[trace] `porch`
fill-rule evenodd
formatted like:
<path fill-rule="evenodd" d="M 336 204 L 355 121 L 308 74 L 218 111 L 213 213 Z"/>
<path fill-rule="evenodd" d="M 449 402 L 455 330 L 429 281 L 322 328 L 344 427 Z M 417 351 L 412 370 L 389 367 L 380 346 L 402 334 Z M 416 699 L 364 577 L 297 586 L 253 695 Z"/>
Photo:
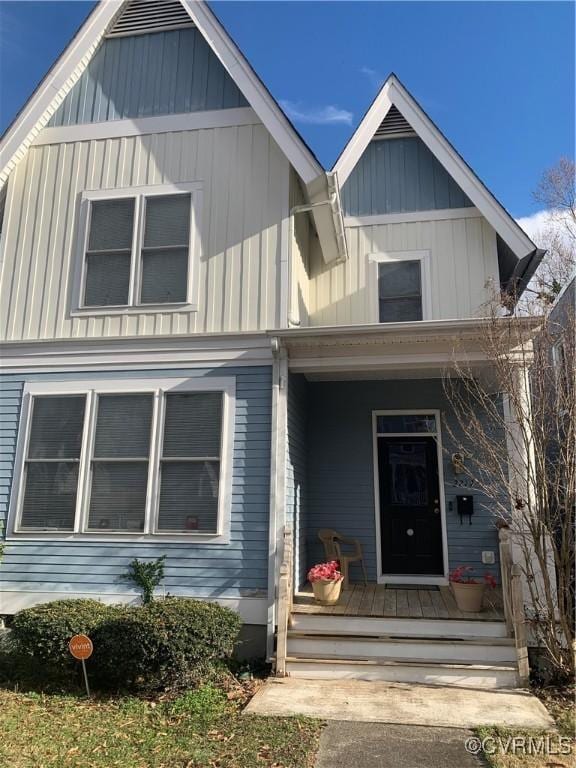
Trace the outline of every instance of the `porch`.
<path fill-rule="evenodd" d="M 527 657 L 519 604 L 512 616 L 511 559 L 501 560 L 502 547 L 494 513 L 494 499 L 488 498 L 474 479 L 462 472 L 454 455 L 472 452 L 441 380 L 459 342 L 436 329 L 430 338 L 423 332 L 376 329 L 368 335 L 332 331 L 285 339 L 288 355 L 285 361 L 286 403 L 286 530 L 289 540 L 281 571 L 278 603 L 277 674 L 301 677 L 398 681 L 483 688 L 517 687 L 527 680 Z M 311 566 L 329 559 L 323 529 L 329 529 L 358 542 L 367 574 L 367 585 L 359 561 L 350 563 L 349 582 L 336 605 L 326 607 L 314 603 L 306 575 Z M 466 613 L 458 609 L 449 586 L 449 573 L 458 566 L 472 566 L 478 579 L 489 573 L 499 586 L 487 592 L 481 613 Z M 474 341 L 460 338 L 469 361 L 475 357 Z M 479 356 L 476 361 L 478 375 L 490 376 Z"/>
<path fill-rule="evenodd" d="M 334 606 L 322 605 L 314 601 L 312 590 L 309 584 L 296 591 L 293 599 L 292 614 L 333 615 L 351 617 L 367 617 L 458 620 L 480 621 L 505 621 L 501 587 L 485 593 L 483 608 L 479 613 L 464 612 L 459 609 L 449 587 L 413 588 L 409 589 L 374 583 L 359 583 L 342 590 L 339 601 Z"/>

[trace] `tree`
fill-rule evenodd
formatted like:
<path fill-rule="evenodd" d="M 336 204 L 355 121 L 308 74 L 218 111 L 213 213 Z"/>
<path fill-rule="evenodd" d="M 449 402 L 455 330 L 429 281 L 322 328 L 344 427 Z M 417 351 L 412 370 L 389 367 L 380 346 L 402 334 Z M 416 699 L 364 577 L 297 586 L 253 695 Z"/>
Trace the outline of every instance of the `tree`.
<path fill-rule="evenodd" d="M 470 483 L 490 498 L 496 524 L 510 526 L 517 560 L 522 569 L 528 618 L 539 645 L 545 648 L 557 678 L 573 680 L 575 639 L 574 534 L 576 498 L 576 383 L 575 348 L 576 331 L 574 298 L 555 307 L 554 299 L 574 271 L 576 244 L 576 208 L 574 190 L 574 164 L 565 159 L 545 174 L 536 194 L 551 212 L 547 256 L 529 300 L 519 308 L 514 297 L 495 295 L 487 306 L 479 339 L 485 361 L 482 367 L 456 363 L 444 378 L 444 389 L 457 417 L 458 433 L 450 436 L 465 456 L 464 469 Z M 503 317 L 503 305 L 510 313 Z"/>
<path fill-rule="evenodd" d="M 491 508 L 497 525 L 506 524 L 511 530 L 527 591 L 525 596 L 532 628 L 539 642 L 546 649 L 559 679 L 574 674 L 573 644 L 574 640 L 574 511 L 576 503 L 576 414 L 574 348 L 575 327 L 573 310 L 560 329 L 553 322 L 541 321 L 536 342 L 532 342 L 536 318 L 517 316 L 504 318 L 496 312 L 482 323 L 481 344 L 486 361 L 482 370 L 458 363 L 444 379 L 444 388 L 456 416 L 459 431 L 450 430 L 452 440 L 465 457 L 464 470 L 470 484 L 491 499 Z M 552 358 L 551 348 L 563 344 L 564 354 L 560 365 Z"/>

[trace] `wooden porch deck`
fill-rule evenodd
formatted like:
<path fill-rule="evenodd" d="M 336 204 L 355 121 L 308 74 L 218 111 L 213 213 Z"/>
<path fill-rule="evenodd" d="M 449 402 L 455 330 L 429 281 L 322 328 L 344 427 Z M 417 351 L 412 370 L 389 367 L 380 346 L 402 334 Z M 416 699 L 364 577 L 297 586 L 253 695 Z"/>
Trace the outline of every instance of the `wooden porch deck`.
<path fill-rule="evenodd" d="M 483 621 L 501 621 L 505 620 L 500 587 L 485 593 L 483 610 L 479 613 L 464 612 L 459 610 L 449 587 L 407 589 L 391 586 L 370 583 L 366 586 L 359 584 L 351 584 L 349 588 L 342 591 L 339 602 L 333 606 L 323 606 L 314 602 L 311 586 L 308 584 L 295 594 L 292 609 L 294 613 L 323 614 L 366 617 L 461 619 Z"/>

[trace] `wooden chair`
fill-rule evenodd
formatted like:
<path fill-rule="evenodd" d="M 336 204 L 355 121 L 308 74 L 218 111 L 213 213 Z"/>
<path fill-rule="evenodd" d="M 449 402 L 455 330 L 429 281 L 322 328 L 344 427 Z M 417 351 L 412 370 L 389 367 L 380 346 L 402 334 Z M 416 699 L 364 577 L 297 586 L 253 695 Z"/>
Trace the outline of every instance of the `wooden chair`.
<path fill-rule="evenodd" d="M 364 577 L 364 584 L 367 585 L 367 575 L 363 557 L 362 547 L 358 539 L 344 536 L 332 529 L 319 529 L 318 536 L 324 546 L 326 561 L 337 560 L 340 562 L 340 567 L 343 577 L 343 588 L 349 587 L 349 565 L 355 562 L 359 562 L 361 566 Z M 349 547 L 354 547 L 352 551 L 342 552 L 342 545 Z"/>

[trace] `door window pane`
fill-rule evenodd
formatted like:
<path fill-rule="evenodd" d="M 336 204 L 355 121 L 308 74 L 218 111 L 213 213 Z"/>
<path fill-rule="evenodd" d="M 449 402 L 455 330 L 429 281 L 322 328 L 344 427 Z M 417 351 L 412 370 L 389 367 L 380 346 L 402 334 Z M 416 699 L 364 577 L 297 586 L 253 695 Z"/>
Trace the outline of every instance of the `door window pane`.
<path fill-rule="evenodd" d="M 401 443 L 389 447 L 388 458 L 391 476 L 390 503 L 394 505 L 405 506 L 425 506 L 428 502 L 427 467 L 426 445 L 419 443 Z"/>
<path fill-rule="evenodd" d="M 78 486 L 78 472 L 84 423 L 85 395 L 77 396 L 35 396 L 32 401 L 32 420 L 24 472 L 24 490 L 20 528 L 61 531 L 73 531 L 74 525 Z"/>
<path fill-rule="evenodd" d="M 379 262 L 378 267 L 379 322 L 403 322 L 422 319 L 421 264 L 419 260 L 404 260 L 391 262 Z"/>
<path fill-rule="evenodd" d="M 115 394 L 99 396 L 94 447 L 94 456 L 91 465 L 91 484 L 88 527 L 92 530 L 129 531 L 140 532 L 144 530 L 145 513 L 147 493 L 153 401 L 152 394 Z"/>
<path fill-rule="evenodd" d="M 216 533 L 218 529 L 218 509 L 220 474 L 220 453 L 223 397 L 221 393 L 187 393 L 183 394 L 170 394 L 166 396 L 164 432 L 162 449 L 158 527 L 159 531 L 201 532 Z"/>
<path fill-rule="evenodd" d="M 436 417 L 432 414 L 388 414 L 377 416 L 377 431 L 380 434 L 393 433 L 432 433 L 436 432 Z"/>

